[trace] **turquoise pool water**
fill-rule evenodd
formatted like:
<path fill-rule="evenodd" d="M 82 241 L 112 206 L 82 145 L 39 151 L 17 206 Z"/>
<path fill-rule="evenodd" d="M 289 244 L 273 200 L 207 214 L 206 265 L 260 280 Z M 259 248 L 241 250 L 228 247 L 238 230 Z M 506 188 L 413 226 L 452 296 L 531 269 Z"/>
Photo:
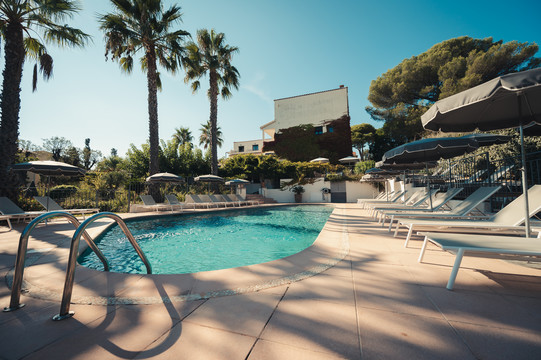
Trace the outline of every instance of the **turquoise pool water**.
<path fill-rule="evenodd" d="M 322 229 L 332 211 L 332 206 L 297 206 L 275 207 L 218 212 L 208 214 L 172 216 L 126 222 L 127 225 L 150 261 L 154 274 L 178 274 L 223 269 L 261 263 L 278 259 L 300 252 L 312 244 Z M 118 226 L 108 229 L 98 240 L 98 247 L 102 250 L 109 262 L 112 271 L 127 273 L 146 273 L 145 267 Z M 79 257 L 79 263 L 90 268 L 102 270 L 102 264 L 94 254 L 88 250 Z"/>

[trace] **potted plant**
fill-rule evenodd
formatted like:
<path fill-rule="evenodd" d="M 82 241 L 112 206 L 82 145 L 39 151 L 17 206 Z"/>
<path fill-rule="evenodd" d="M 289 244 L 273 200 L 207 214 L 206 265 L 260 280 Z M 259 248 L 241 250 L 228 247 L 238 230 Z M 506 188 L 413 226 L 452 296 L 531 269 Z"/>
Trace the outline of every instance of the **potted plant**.
<path fill-rule="evenodd" d="M 297 203 L 301 203 L 302 201 L 302 195 L 305 191 L 304 187 L 300 185 L 297 184 L 290 189 L 294 194 L 295 202 Z"/>

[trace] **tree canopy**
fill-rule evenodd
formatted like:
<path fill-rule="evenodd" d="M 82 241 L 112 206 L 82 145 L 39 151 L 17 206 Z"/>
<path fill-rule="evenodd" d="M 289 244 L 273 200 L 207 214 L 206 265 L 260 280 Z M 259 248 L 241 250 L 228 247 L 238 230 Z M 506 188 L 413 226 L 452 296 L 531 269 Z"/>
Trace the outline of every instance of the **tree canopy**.
<path fill-rule="evenodd" d="M 464 36 L 448 40 L 435 45 L 425 52 L 405 60 L 379 77 L 370 84 L 368 99 L 373 106 L 365 108 L 374 120 L 384 121 L 383 131 L 389 138 L 385 142 L 402 144 L 420 138 L 424 132 L 419 118 L 434 102 L 487 81 L 495 77 L 514 72 L 535 68 L 541 66 L 541 59 L 535 56 L 538 50 L 538 45 L 534 43 L 512 41 L 505 43 L 501 40 L 495 42 L 492 38 L 478 39 Z"/>

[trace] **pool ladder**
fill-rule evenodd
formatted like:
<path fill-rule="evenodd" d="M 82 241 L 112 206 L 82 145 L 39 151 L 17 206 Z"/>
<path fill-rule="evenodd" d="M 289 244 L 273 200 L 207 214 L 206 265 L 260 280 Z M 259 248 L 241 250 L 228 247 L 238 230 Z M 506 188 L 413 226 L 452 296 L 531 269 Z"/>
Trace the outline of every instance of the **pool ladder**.
<path fill-rule="evenodd" d="M 54 316 L 52 320 L 62 320 L 73 316 L 74 312 L 69 310 L 73 287 L 77 256 L 81 236 L 84 238 L 88 245 L 97 256 L 102 263 L 105 271 L 109 271 L 109 263 L 103 254 L 86 231 L 87 227 L 96 220 L 106 217 L 115 220 L 126 236 L 145 265 L 148 274 L 152 273 L 151 265 L 140 247 L 122 219 L 118 215 L 108 212 L 103 212 L 95 214 L 81 223 L 71 214 L 61 211 L 54 211 L 40 215 L 29 223 L 22 232 L 20 237 L 15 266 L 10 303 L 9 307 L 5 307 L 3 311 L 8 312 L 24 307 L 25 304 L 20 304 L 20 299 L 25 261 L 30 233 L 38 224 L 50 218 L 57 217 L 64 217 L 76 227 L 71 243 L 61 305 L 59 314 Z"/>

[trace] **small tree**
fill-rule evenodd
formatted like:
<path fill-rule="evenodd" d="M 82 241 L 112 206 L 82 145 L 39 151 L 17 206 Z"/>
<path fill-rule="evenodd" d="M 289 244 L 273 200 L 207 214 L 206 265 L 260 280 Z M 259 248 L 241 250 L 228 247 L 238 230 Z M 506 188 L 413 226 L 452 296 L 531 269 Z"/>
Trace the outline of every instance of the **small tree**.
<path fill-rule="evenodd" d="M 359 153 L 361 161 L 364 161 L 364 149 L 365 145 L 368 145 L 374 141 L 375 134 L 376 130 L 372 125 L 367 123 L 363 123 L 363 124 L 351 126 L 351 130 L 352 142 L 353 147 L 357 149 Z"/>

